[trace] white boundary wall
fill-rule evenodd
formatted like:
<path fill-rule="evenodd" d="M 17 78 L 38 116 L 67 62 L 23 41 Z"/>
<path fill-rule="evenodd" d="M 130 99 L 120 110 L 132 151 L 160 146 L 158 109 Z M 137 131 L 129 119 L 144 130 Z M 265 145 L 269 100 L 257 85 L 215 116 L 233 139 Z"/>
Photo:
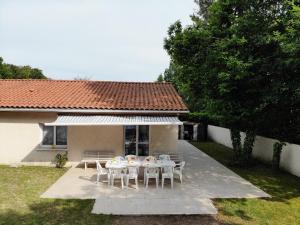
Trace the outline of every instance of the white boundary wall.
<path fill-rule="evenodd" d="M 281 165 L 280 163 L 281 168 L 299 177 L 300 177 L 300 145 L 292 144 L 287 144 L 284 148 L 282 153 L 281 160 Z M 263 161 L 270 162 L 272 161 L 273 149 L 273 145 L 276 140 L 275 139 L 267 138 L 260 136 L 256 136 L 253 152 L 253 156 Z M 216 142 L 226 146 L 232 148 L 232 146 L 229 129 L 224 128 L 210 125 L 208 125 L 208 138 Z M 241 133 L 242 139 L 244 139 L 245 135 L 244 133 Z"/>

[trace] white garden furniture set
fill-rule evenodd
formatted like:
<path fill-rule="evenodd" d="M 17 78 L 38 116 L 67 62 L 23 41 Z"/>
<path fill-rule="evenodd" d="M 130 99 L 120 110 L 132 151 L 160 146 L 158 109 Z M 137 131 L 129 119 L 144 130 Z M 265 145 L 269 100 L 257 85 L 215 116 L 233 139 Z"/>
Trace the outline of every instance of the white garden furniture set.
<path fill-rule="evenodd" d="M 99 160 L 96 161 L 97 169 L 97 182 L 99 184 L 100 176 L 104 175 L 107 176 L 108 185 L 114 186 L 115 181 L 116 179 L 120 180 L 122 189 L 123 189 L 125 183 L 127 188 L 130 180 L 134 180 L 136 188 L 138 189 L 138 178 L 140 173 L 140 168 L 144 168 L 144 184 L 146 188 L 148 188 L 149 180 L 154 179 L 156 183 L 156 187 L 158 188 L 160 175 L 161 173 L 161 184 L 163 189 L 164 187 L 165 179 L 170 179 L 171 183 L 171 187 L 173 188 L 173 184 L 174 176 L 178 176 L 182 184 L 182 174 L 185 163 L 184 161 L 179 162 L 175 163 L 170 157 L 169 155 L 163 154 L 156 157 L 152 156 L 144 157 L 138 157 L 134 155 L 129 155 L 125 157 L 119 156 L 112 158 L 114 159 L 106 161 L 105 167 L 106 168 L 102 167 Z"/>

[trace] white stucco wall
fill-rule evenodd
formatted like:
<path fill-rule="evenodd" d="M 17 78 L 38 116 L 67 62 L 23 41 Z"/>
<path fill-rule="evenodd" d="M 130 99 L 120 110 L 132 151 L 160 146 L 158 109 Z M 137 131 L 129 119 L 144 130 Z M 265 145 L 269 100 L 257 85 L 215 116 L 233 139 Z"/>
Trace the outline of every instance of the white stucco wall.
<path fill-rule="evenodd" d="M 232 144 L 230 136 L 230 131 L 228 129 L 220 127 L 208 125 L 208 130 L 207 132 L 208 138 L 216 142 L 226 146 L 230 148 L 232 148 Z"/>
<path fill-rule="evenodd" d="M 165 126 L 156 125 L 150 127 L 150 154 L 155 151 L 160 152 L 177 152 L 178 129 L 178 126 L 175 125 L 171 125 Z"/>
<path fill-rule="evenodd" d="M 46 149 L 39 147 L 42 140 L 42 129 L 40 124 L 55 121 L 57 115 L 54 113 L 8 113 L 0 112 L 0 164 L 7 164 L 18 163 L 34 165 L 53 165 L 54 156 L 58 153 L 62 153 L 65 151 L 59 150 Z M 118 155 L 124 155 L 124 133 L 123 126 L 70 126 L 68 129 L 68 155 L 70 163 L 76 163 L 81 160 L 83 151 L 88 150 L 113 150 Z M 150 126 L 150 153 L 156 151 L 164 151 L 169 152 L 178 150 L 177 149 L 178 126 Z"/>
<path fill-rule="evenodd" d="M 0 163 L 2 164 L 21 163 L 25 164 L 42 165 L 49 165 L 54 158 L 58 151 L 44 151 L 40 150 L 39 145 L 42 139 L 42 130 L 39 123 L 50 122 L 56 120 L 56 114 L 50 113 L 8 113 L 0 112 Z"/>
<path fill-rule="evenodd" d="M 74 162 L 78 162 L 82 159 L 82 155 L 84 151 L 89 150 L 95 150 L 99 151 L 103 150 L 110 151 L 114 151 L 116 155 L 124 155 L 123 134 L 123 126 L 69 126 L 68 129 L 68 147 L 69 151 L 68 156 L 70 161 Z"/>
<path fill-rule="evenodd" d="M 282 153 L 280 166 L 285 170 L 295 175 L 300 177 L 300 145 L 290 144 L 289 143 L 284 147 L 284 151 Z M 257 136 L 255 140 L 253 151 L 253 156 L 263 161 L 271 162 L 273 153 L 273 145 L 276 141 L 275 139 L 267 138 L 261 136 Z M 228 147 L 232 148 L 232 146 L 229 129 L 208 125 L 208 138 L 216 142 L 224 145 Z M 242 139 L 245 137 L 244 133 L 241 133 Z"/>

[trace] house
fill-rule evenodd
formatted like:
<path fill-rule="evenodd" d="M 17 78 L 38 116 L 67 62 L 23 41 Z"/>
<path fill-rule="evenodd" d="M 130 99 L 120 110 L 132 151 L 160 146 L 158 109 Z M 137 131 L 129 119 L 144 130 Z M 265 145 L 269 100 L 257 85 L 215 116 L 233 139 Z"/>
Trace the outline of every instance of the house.
<path fill-rule="evenodd" d="M 176 151 L 176 145 L 178 137 L 178 125 L 183 124 L 177 117 L 182 114 L 188 113 L 188 109 L 171 83 L 154 83 L 94 81 L 48 80 L 0 80 L 0 164 L 20 163 L 24 164 L 45 165 L 51 164 L 56 154 L 68 151 L 69 161 L 74 164 L 80 162 L 84 151 L 88 150 L 109 151 L 114 151 L 116 155 L 122 155 L 133 154 L 141 156 L 151 155 L 153 151 L 168 152 Z"/>

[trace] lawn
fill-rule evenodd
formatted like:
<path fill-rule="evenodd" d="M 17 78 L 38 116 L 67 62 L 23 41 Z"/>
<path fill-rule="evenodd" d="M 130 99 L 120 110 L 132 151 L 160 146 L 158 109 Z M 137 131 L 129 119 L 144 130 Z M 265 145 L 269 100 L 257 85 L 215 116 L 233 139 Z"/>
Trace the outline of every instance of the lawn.
<path fill-rule="evenodd" d="M 177 225 L 186 225 L 191 224 L 196 225 L 205 224 L 213 225 L 217 224 L 214 217 L 206 216 L 138 216 L 114 216 L 96 215 L 90 213 L 94 204 L 94 200 L 70 200 L 48 199 L 41 199 L 39 196 L 51 186 L 59 177 L 65 173 L 67 169 L 61 169 L 45 167 L 30 167 L 26 166 L 17 168 L 13 168 L 6 166 L 0 166 L 0 225 L 59 225 L 91 225 L 95 224 L 104 225 L 164 225 L 168 224 Z"/>
<path fill-rule="evenodd" d="M 239 200 L 235 199 L 216 199 L 214 202 L 219 211 L 217 219 L 220 223 L 233 225 L 236 224 L 279 225 L 300 225 L 300 178 L 281 171 L 274 172 L 270 167 L 270 166 L 259 163 L 252 168 L 242 169 L 229 166 L 229 163 L 232 158 L 232 150 L 222 145 L 211 142 L 190 142 L 195 146 L 228 167 L 239 175 L 260 188 L 272 196 L 270 199 L 243 199 Z"/>
<path fill-rule="evenodd" d="M 49 225 L 60 224 L 58 225 L 97 224 L 105 225 L 110 224 L 135 225 L 186 224 L 220 224 L 224 225 L 247 224 L 262 225 L 266 224 L 273 225 L 300 225 L 300 179 L 284 172 L 273 172 L 270 167 L 262 164 L 257 164 L 255 167 L 247 169 L 240 169 L 228 166 L 228 163 L 232 156 L 232 151 L 224 146 L 209 142 L 197 143 L 191 142 L 196 146 L 240 175 L 274 197 L 270 199 L 216 199 L 214 202 L 218 209 L 219 213 L 216 218 L 205 216 L 160 216 L 138 217 L 120 217 L 90 214 L 95 200 L 72 200 L 42 199 L 38 197 L 68 169 L 60 169 L 45 167 L 27 167 L 13 168 L 6 166 L 0 166 L 0 225 L 21 224 L 38 225 L 42 224 Z"/>
<path fill-rule="evenodd" d="M 94 204 L 94 200 L 66 200 L 44 199 L 38 197 L 63 174 L 66 172 L 66 169 L 61 169 L 45 167 L 27 167 L 12 168 L 5 166 L 0 166 L 0 225 L 19 225 L 23 224 L 30 225 L 46 225 L 61 224 L 59 225 L 70 224 L 74 225 L 81 224 L 111 224 L 112 220 L 110 216 L 98 215 L 94 215 L 90 213 Z"/>

